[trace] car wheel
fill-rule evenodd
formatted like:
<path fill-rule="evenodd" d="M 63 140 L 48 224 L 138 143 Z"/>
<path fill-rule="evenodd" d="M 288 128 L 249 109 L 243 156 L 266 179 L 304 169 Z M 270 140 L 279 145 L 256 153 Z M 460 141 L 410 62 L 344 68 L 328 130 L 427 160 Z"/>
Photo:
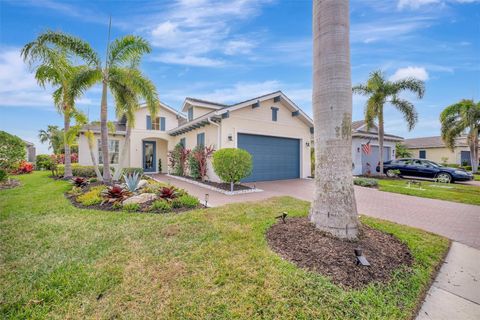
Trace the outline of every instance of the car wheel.
<path fill-rule="evenodd" d="M 438 179 L 444 181 L 448 183 L 452 182 L 452 176 L 448 173 L 447 173 L 441 172 L 443 173 L 439 173 L 436 177 Z"/>
<path fill-rule="evenodd" d="M 388 169 L 386 172 L 387 177 L 388 177 L 392 178 L 396 176 L 395 171 L 391 169 Z"/>

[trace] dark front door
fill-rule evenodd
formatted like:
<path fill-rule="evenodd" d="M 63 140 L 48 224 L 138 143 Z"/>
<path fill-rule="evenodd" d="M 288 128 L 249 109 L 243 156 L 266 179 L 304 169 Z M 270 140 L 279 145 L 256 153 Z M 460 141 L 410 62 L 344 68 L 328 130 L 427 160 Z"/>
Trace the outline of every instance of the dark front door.
<path fill-rule="evenodd" d="M 461 151 L 461 161 L 460 163 L 463 167 L 464 163 L 466 165 L 471 165 L 471 162 L 470 151 Z"/>
<path fill-rule="evenodd" d="M 152 141 L 144 141 L 143 144 L 143 168 L 145 172 L 156 172 L 156 142 Z"/>

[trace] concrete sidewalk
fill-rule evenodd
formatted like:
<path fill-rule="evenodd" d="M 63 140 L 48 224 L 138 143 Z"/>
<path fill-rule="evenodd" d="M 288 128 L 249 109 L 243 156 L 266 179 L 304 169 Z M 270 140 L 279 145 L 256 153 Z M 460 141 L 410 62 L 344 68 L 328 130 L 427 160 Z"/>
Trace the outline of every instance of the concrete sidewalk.
<path fill-rule="evenodd" d="M 480 251 L 454 241 L 443 265 L 433 284 L 428 292 L 424 303 L 416 319 L 419 320 L 476 320 L 480 319 Z"/>

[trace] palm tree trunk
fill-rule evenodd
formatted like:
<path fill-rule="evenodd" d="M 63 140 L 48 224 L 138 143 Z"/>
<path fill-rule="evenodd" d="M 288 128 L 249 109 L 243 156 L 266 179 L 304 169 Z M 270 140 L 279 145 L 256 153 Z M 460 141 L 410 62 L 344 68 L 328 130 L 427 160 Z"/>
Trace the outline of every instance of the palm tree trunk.
<path fill-rule="evenodd" d="M 119 163 L 114 175 L 113 179 L 116 181 L 120 179 L 122 174 L 123 169 L 125 164 L 125 159 L 127 155 L 127 151 L 129 148 L 130 144 L 131 128 L 127 122 L 127 124 L 126 133 L 124 142 L 121 151 L 120 149 Z"/>
<path fill-rule="evenodd" d="M 340 238 L 351 239 L 356 239 L 358 235 L 358 218 L 352 180 L 351 128 L 352 98 L 349 39 L 349 0 L 313 0 L 313 104 L 314 130 L 315 166 L 315 183 L 314 200 L 311 207 L 309 218 L 318 228 Z"/>
<path fill-rule="evenodd" d="M 101 120 L 100 118 L 101 126 L 100 128 L 101 132 L 102 158 L 103 158 L 103 179 L 104 183 L 109 184 L 111 183 L 111 177 L 109 160 L 108 141 L 108 137 L 107 116 L 108 118 L 107 109 L 107 81 L 105 78 L 102 83 L 102 88 L 101 111 Z"/>
<path fill-rule="evenodd" d="M 478 172 L 478 165 L 479 159 L 478 150 L 479 146 L 478 129 L 473 129 L 471 133 L 470 143 L 469 144 L 471 159 L 471 164 L 473 174 Z"/>
<path fill-rule="evenodd" d="M 380 173 L 378 174 L 383 175 L 384 173 L 384 167 L 383 163 L 384 159 L 384 149 L 383 144 L 384 146 L 384 127 L 383 108 L 381 107 L 379 108 L 378 117 L 378 130 L 379 150 L 379 159 Z"/>
<path fill-rule="evenodd" d="M 65 169 L 64 174 L 64 178 L 72 178 L 73 174 L 72 175 L 71 159 L 71 155 L 69 142 L 67 138 L 68 132 L 70 129 L 70 114 L 69 109 L 66 105 L 64 108 L 64 161 Z"/>
<path fill-rule="evenodd" d="M 100 171 L 97 163 L 95 157 L 93 141 L 90 139 L 88 139 L 88 142 L 89 150 L 92 162 L 97 178 L 99 181 L 103 181 L 103 177 Z"/>

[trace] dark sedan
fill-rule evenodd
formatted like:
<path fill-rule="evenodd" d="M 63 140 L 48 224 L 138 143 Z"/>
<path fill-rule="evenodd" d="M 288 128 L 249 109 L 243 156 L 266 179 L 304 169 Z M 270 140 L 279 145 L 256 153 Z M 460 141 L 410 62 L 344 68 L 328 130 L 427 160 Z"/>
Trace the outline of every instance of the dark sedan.
<path fill-rule="evenodd" d="M 422 159 L 403 158 L 405 159 L 397 159 L 384 162 L 384 173 L 389 177 L 395 176 L 398 170 L 401 176 L 407 176 L 433 179 L 437 179 L 448 182 L 465 181 L 473 180 L 473 175 L 463 169 L 457 168 L 446 167 L 431 161 Z M 380 173 L 380 168 L 378 165 L 376 171 Z"/>

